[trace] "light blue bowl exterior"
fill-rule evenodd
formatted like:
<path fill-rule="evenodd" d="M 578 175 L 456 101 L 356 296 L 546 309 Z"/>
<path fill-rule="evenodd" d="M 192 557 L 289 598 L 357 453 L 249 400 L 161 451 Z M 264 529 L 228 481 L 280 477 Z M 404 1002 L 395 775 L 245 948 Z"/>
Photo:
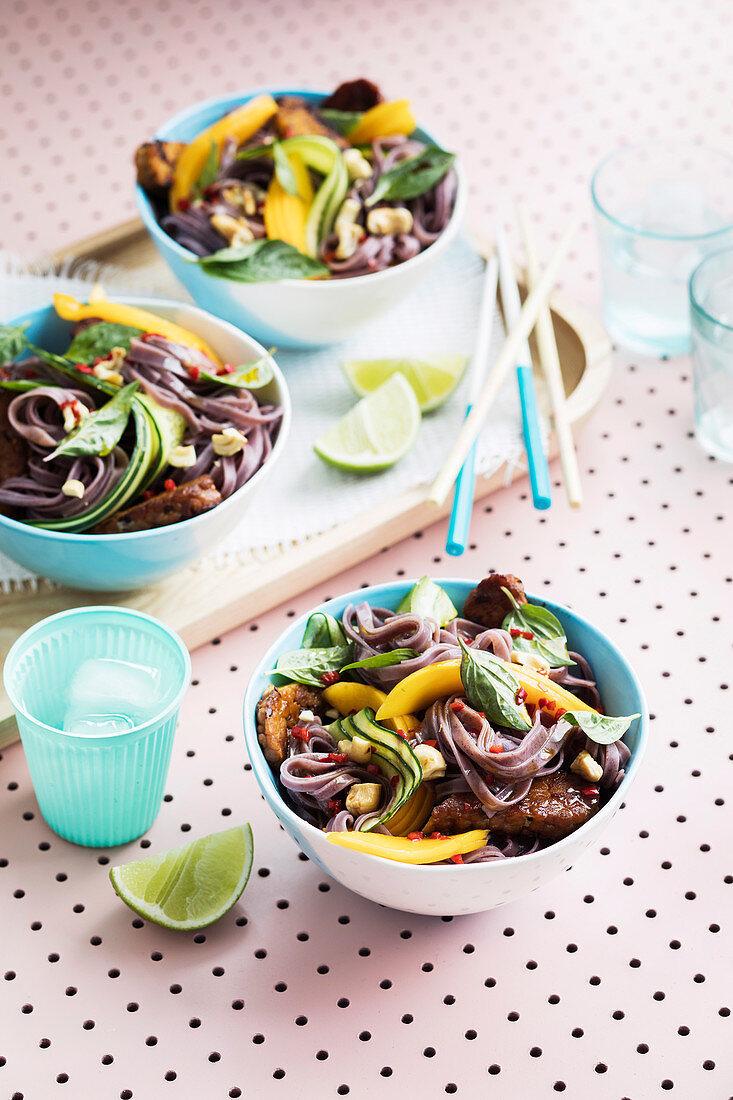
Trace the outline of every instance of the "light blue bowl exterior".
<path fill-rule="evenodd" d="M 39 621 L 16 641 L 6 659 L 3 672 L 5 688 L 12 703 L 39 806 L 48 826 L 67 840 L 84 846 L 105 847 L 126 843 L 146 832 L 156 818 L 162 801 L 179 709 L 190 679 L 191 665 L 189 653 L 179 636 L 153 617 L 130 609 L 99 606 L 72 609 Z M 149 664 L 167 675 L 169 681 L 161 712 L 133 729 L 113 735 L 81 736 L 60 731 L 68 682 L 75 666 L 86 658 L 102 656 Z"/>
<path fill-rule="evenodd" d="M 136 186 L 136 202 L 139 213 L 158 251 L 173 273 L 200 307 L 233 323 L 266 345 L 274 345 L 281 348 L 322 346 L 323 342 L 310 342 L 298 339 L 263 322 L 261 317 L 238 299 L 228 280 L 207 275 L 195 261 L 194 254 L 173 240 L 159 225 L 150 202 L 140 185 Z M 177 114 L 158 129 L 156 139 L 189 142 L 206 128 L 230 111 L 260 94 L 301 96 L 310 102 L 320 102 L 329 92 L 303 88 L 287 89 L 260 88 L 216 97 L 195 104 Z M 425 141 L 436 141 L 427 131 L 417 128 L 416 136 Z"/>
<path fill-rule="evenodd" d="M 0 515 L 0 551 L 32 572 L 71 587 L 92 591 L 126 591 L 152 584 L 190 564 L 209 551 L 231 530 L 236 521 L 232 515 L 232 506 L 236 507 L 236 493 L 214 509 L 187 521 L 148 531 L 111 535 L 89 535 L 46 531 Z M 14 324 L 30 323 L 27 332 L 29 341 L 52 352 L 63 353 L 70 344 L 72 323 L 60 318 L 51 305 L 27 313 L 8 322 Z M 264 466 L 247 485 L 252 485 L 265 470 Z M 283 438 L 288 426 L 284 423 L 280 433 Z M 239 492 L 248 491 L 245 485 Z"/>
<path fill-rule="evenodd" d="M 332 871 L 324 864 L 312 840 L 320 832 L 296 815 L 281 797 L 271 769 L 265 759 L 257 738 L 255 714 L 256 703 L 271 680 L 268 674 L 282 653 L 299 648 L 307 620 L 315 611 L 326 611 L 338 619 L 348 604 L 366 601 L 372 605 L 395 609 L 417 580 L 402 580 L 356 590 L 327 601 L 295 620 L 265 654 L 253 672 L 245 694 L 243 719 L 246 746 L 256 779 L 266 800 L 285 830 L 310 859 L 329 875 Z M 596 627 L 568 608 L 528 593 L 528 600 L 547 608 L 557 616 L 565 628 L 570 648 L 586 656 L 594 671 L 604 705 L 608 713 L 617 715 L 640 714 L 624 738 L 632 753 L 623 782 L 593 821 L 604 816 L 610 821 L 635 777 L 645 750 L 648 733 L 648 711 L 643 689 L 632 667 L 617 647 Z M 479 581 L 433 578 L 446 590 L 456 607 L 462 608 L 466 597 Z M 482 864 L 472 868 L 490 876 L 494 864 Z M 578 833 L 552 845 L 553 852 L 557 852 Z M 522 860 L 541 860 L 544 852 L 539 852 Z M 423 868 L 409 868 L 410 872 L 427 870 Z M 443 871 L 442 867 L 430 871 Z"/>

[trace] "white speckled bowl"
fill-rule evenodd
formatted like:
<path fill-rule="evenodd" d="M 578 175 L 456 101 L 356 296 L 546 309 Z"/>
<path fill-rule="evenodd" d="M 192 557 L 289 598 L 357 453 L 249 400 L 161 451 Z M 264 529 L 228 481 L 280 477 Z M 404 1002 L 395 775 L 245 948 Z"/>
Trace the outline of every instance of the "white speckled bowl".
<path fill-rule="evenodd" d="M 341 884 L 368 899 L 391 908 L 426 915 L 460 915 L 485 911 L 525 896 L 569 868 L 609 826 L 636 775 L 647 743 L 648 713 L 643 690 L 632 667 L 612 642 L 595 627 L 567 608 L 528 594 L 530 601 L 547 606 L 564 624 L 571 648 L 584 654 L 591 663 L 604 703 L 610 714 L 642 714 L 624 738 L 632 752 L 624 779 L 609 800 L 591 820 L 569 836 L 534 854 L 490 863 L 458 866 L 412 866 L 330 845 L 325 833 L 301 819 L 284 801 L 257 740 L 255 704 L 270 681 L 268 674 L 280 654 L 299 647 L 308 615 L 323 610 L 340 619 L 347 604 L 366 600 L 376 606 L 395 608 L 416 581 L 406 580 L 357 590 L 323 603 L 292 623 L 264 655 L 249 681 L 244 702 L 244 724 L 245 740 L 253 770 L 265 798 L 286 831 L 315 864 Z M 459 609 L 477 581 L 437 579 Z"/>

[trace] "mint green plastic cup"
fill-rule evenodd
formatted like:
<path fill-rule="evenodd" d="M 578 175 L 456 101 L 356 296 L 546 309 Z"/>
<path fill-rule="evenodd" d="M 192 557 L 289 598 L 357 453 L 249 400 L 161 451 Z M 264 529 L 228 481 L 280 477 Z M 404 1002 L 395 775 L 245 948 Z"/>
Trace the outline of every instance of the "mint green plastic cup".
<path fill-rule="evenodd" d="M 114 846 L 133 840 L 149 829 L 160 809 L 179 709 L 191 675 L 190 656 L 180 637 L 159 621 L 141 612 L 111 606 L 77 608 L 45 618 L 18 638 L 6 658 L 3 675 L 5 688 L 13 706 L 39 806 L 48 825 L 64 839 L 90 847 Z M 104 710 L 106 698 L 120 721 L 108 719 Z M 92 724 L 85 716 L 90 709 L 95 712 Z M 96 712 L 104 712 L 100 726 Z"/>

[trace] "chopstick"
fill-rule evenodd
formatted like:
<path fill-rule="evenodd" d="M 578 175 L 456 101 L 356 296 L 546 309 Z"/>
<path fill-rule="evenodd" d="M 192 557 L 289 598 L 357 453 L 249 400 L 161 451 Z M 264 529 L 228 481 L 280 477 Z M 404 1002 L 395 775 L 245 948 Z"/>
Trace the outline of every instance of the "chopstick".
<path fill-rule="evenodd" d="M 538 314 L 548 297 L 577 226 L 574 222 L 562 236 L 542 274 L 524 302 L 517 322 L 508 334 L 500 352 L 488 373 L 486 381 L 460 431 L 444 465 L 427 494 L 427 501 L 440 505 L 444 502 L 470 449 L 478 435 L 494 400 L 510 368 L 516 361 L 516 356 L 522 341 L 527 339 L 535 323 Z"/>
<path fill-rule="evenodd" d="M 566 401 L 558 350 L 549 306 L 545 305 L 538 314 L 536 325 L 536 337 L 540 360 L 548 390 L 568 502 L 574 508 L 580 507 L 583 500 L 583 493 L 571 426 L 567 411 Z M 528 211 L 525 203 L 521 199 L 518 204 L 518 214 L 525 252 L 528 290 L 534 286 L 538 277 L 538 263 Z"/>
<path fill-rule="evenodd" d="M 519 390 L 524 440 L 534 507 L 540 511 L 551 506 L 551 485 L 548 463 L 544 452 L 529 344 L 525 338 L 520 344 L 516 366 Z M 499 263 L 499 280 L 505 322 L 507 330 L 516 323 L 521 309 L 521 301 L 515 277 L 504 225 L 500 223 L 496 227 L 496 238 Z"/>
<path fill-rule="evenodd" d="M 496 295 L 498 275 L 498 259 L 494 254 L 486 262 L 476 341 L 471 362 L 472 377 L 469 401 L 466 410 L 466 417 L 470 414 L 474 402 L 480 393 L 488 367 L 488 355 L 496 306 Z M 458 475 L 446 542 L 446 552 L 453 556 L 459 556 L 465 551 L 471 520 L 475 482 L 475 464 L 477 445 L 476 439 L 468 453 Z"/>

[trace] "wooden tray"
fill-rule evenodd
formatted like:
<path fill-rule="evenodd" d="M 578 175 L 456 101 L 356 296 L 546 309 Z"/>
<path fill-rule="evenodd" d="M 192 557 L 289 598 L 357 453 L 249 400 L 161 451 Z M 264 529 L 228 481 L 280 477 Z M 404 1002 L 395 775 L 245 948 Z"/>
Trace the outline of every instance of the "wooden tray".
<path fill-rule="evenodd" d="M 15 639 L 34 622 L 51 614 L 80 604 L 111 603 L 137 608 L 158 616 L 180 633 L 190 650 L 363 560 L 450 513 L 451 501 L 440 507 L 425 502 L 426 486 L 415 487 L 335 528 L 259 563 L 206 566 L 186 570 L 156 585 L 130 593 L 90 593 L 42 583 L 0 596 L 0 665 Z M 601 398 L 611 374 L 611 345 L 598 319 L 560 291 L 550 298 L 570 417 L 577 434 Z M 134 219 L 65 249 L 51 257 L 57 261 L 80 260 L 112 265 L 120 271 L 138 276 L 142 285 L 177 298 L 186 297 L 157 253 L 140 220 Z M 18 738 L 17 731 L 8 699 L 0 687 L 0 749 Z M 502 468 L 490 477 L 477 478 L 476 500 L 486 495 L 520 474 Z M 543 405 L 542 380 L 538 378 L 540 401 Z M 556 455 L 555 441 L 550 438 L 550 453 Z"/>

